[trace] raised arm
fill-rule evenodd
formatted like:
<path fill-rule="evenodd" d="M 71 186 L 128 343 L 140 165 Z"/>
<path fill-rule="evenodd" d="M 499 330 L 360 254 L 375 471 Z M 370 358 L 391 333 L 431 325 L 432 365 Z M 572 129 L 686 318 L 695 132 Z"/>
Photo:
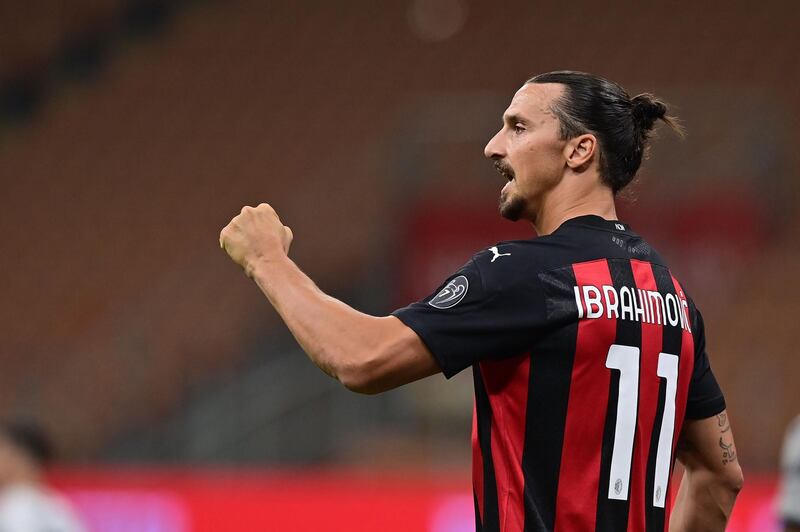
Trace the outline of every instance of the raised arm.
<path fill-rule="evenodd" d="M 677 459 L 683 464 L 685 471 L 670 521 L 670 532 L 686 532 L 701 531 L 705 532 L 724 531 L 732 510 L 737 495 L 741 489 L 743 481 L 742 471 L 738 461 L 732 432 L 726 410 L 713 417 L 701 420 L 685 420 L 677 450 Z"/>
<path fill-rule="evenodd" d="M 266 203 L 255 208 L 246 207 L 220 233 L 220 245 L 229 255 L 254 280 L 285 322 L 300 345 L 314 363 L 326 373 L 343 383 L 347 388 L 360 393 L 378 393 L 441 372 L 435 359 L 416 333 L 393 316 L 377 317 L 364 314 L 322 292 L 297 266 L 287 255 L 293 236 L 291 230 L 283 225 L 275 211 Z"/>

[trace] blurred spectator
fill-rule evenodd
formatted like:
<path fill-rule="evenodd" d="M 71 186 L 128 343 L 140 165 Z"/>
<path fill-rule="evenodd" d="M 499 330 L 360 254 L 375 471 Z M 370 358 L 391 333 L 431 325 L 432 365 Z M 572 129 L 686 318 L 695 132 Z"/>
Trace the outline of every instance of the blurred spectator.
<path fill-rule="evenodd" d="M 786 532 L 800 532 L 800 415 L 790 425 L 784 441 L 781 463 L 782 476 L 780 502 L 780 515 L 783 521 Z"/>
<path fill-rule="evenodd" d="M 34 424 L 19 422 L 5 422 L 0 425 L 0 532 L 82 532 L 86 529 L 82 526 L 66 500 L 48 488 L 44 479 L 44 470 L 53 457 L 53 447 L 41 428 Z"/>

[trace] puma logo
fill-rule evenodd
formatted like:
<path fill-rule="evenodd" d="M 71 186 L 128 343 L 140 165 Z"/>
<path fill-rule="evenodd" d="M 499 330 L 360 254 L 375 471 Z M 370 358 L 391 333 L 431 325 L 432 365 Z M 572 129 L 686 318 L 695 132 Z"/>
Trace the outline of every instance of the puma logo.
<path fill-rule="evenodd" d="M 492 263 L 497 259 L 503 256 L 509 256 L 511 255 L 510 251 L 509 253 L 500 253 L 497 246 L 493 246 L 488 249 L 493 253 L 493 257 L 490 262 L 492 262 Z"/>

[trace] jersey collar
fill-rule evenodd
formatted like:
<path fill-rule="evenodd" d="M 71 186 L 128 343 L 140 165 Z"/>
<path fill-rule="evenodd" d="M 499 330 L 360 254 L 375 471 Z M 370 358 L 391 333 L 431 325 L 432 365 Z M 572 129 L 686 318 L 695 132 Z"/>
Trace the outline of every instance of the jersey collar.
<path fill-rule="evenodd" d="M 608 220 L 596 215 L 585 215 L 566 220 L 559 228 L 571 226 L 584 226 L 593 227 L 615 232 L 627 232 L 631 230 L 630 226 L 627 224 L 618 220 Z"/>

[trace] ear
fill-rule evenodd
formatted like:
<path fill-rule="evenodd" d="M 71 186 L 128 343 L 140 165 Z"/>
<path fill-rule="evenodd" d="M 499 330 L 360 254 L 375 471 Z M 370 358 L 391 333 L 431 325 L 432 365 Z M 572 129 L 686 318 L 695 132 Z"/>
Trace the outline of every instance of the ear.
<path fill-rule="evenodd" d="M 575 170 L 579 169 L 590 164 L 597 148 L 597 138 L 592 134 L 587 133 L 569 140 L 565 146 L 564 151 L 567 166 Z"/>

